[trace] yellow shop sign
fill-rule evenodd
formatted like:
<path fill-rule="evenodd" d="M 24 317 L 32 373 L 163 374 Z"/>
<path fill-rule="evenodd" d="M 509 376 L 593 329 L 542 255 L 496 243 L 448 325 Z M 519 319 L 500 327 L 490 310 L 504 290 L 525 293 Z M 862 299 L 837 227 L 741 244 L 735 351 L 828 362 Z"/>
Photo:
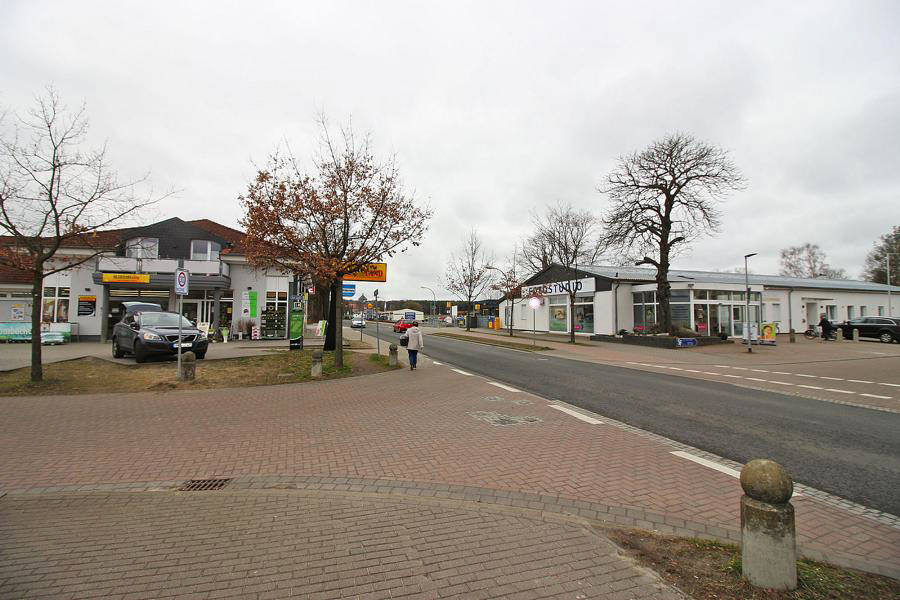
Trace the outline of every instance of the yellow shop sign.
<path fill-rule="evenodd" d="M 150 284 L 150 274 L 126 273 L 102 273 L 102 283 L 127 283 Z"/>

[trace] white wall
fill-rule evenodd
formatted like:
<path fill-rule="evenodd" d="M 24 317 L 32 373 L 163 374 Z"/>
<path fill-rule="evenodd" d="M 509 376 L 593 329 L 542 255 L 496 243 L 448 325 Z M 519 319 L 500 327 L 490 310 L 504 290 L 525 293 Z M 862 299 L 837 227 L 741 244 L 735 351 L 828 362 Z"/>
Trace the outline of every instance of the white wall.
<path fill-rule="evenodd" d="M 594 333 L 610 335 L 615 333 L 614 326 L 613 295 L 613 291 L 602 291 L 594 294 Z"/>
<path fill-rule="evenodd" d="M 835 320 L 842 321 L 849 319 L 848 307 L 854 307 L 854 318 L 862 317 L 861 306 L 866 308 L 865 316 L 878 316 L 878 306 L 884 306 L 884 316 L 889 315 L 887 293 L 842 291 L 838 290 L 804 289 L 791 292 L 791 318 L 795 331 L 801 332 L 818 323 L 819 315 L 826 312 L 826 307 L 830 305 L 835 306 Z M 786 334 L 790 328 L 786 309 L 788 294 L 788 290 L 767 290 L 763 292 L 764 304 L 767 298 L 781 298 L 782 318 L 781 331 Z M 811 324 L 807 320 L 807 302 L 816 302 L 815 319 Z M 894 306 L 894 316 L 900 315 L 900 299 L 896 298 L 897 294 L 892 294 L 892 302 Z"/>

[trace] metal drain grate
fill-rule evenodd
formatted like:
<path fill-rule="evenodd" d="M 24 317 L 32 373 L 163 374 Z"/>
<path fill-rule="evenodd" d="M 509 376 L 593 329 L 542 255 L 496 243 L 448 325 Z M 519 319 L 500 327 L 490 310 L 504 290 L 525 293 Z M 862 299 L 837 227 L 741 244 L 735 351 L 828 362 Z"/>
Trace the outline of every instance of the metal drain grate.
<path fill-rule="evenodd" d="M 206 479 L 188 480 L 176 491 L 213 491 L 223 489 L 233 479 L 229 478 L 221 478 L 219 479 Z"/>

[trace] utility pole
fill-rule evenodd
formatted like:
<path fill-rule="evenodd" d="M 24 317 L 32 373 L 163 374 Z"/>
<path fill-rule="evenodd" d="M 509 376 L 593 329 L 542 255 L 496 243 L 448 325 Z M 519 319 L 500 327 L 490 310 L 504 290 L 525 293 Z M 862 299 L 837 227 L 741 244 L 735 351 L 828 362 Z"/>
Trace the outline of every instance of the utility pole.
<path fill-rule="evenodd" d="M 752 253 L 744 256 L 745 260 L 745 277 L 746 297 L 745 295 L 746 311 L 744 317 L 744 325 L 747 336 L 747 347 L 748 353 L 752 353 L 750 320 L 750 291 L 748 269 L 748 259 L 753 256 L 757 255 L 757 253 Z"/>
<path fill-rule="evenodd" d="M 891 276 L 890 259 L 891 253 L 886 253 L 886 277 L 888 289 L 888 316 L 893 318 L 892 304 L 891 281 Z"/>
<path fill-rule="evenodd" d="M 379 292 L 378 289 L 375 289 L 374 294 L 374 301 L 373 306 L 375 307 L 376 315 L 375 313 L 376 329 L 376 340 L 377 352 L 380 356 L 380 346 L 379 323 L 380 323 L 377 307 L 378 296 Z"/>
<path fill-rule="evenodd" d="M 423 289 L 426 289 L 432 293 L 433 299 L 432 303 L 431 310 L 432 321 L 434 322 L 436 302 L 436 296 L 434 291 L 430 288 L 426 286 L 419 286 Z"/>

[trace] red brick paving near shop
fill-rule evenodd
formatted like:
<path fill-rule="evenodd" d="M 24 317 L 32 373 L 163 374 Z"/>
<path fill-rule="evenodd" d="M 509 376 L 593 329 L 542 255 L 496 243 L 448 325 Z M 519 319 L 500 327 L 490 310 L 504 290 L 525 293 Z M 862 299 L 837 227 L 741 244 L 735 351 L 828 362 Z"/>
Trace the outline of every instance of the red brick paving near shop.
<path fill-rule="evenodd" d="M 737 530 L 740 487 L 734 478 L 671 455 L 667 445 L 609 425 L 591 425 L 547 407 L 546 401 L 528 394 L 502 391 L 479 378 L 462 376 L 445 367 L 430 366 L 414 373 L 403 371 L 320 383 L 192 392 L 0 399 L 5 417 L 0 424 L 0 489 L 7 491 L 60 485 L 163 481 L 223 476 L 266 475 L 326 475 L 457 484 L 551 495 L 642 509 L 677 519 L 704 523 L 732 531 Z M 900 530 L 805 497 L 795 499 L 800 542 L 815 552 L 833 552 L 900 566 Z M 541 418 L 542 422 L 500 427 L 476 419 L 469 414 L 478 410 Z"/>

